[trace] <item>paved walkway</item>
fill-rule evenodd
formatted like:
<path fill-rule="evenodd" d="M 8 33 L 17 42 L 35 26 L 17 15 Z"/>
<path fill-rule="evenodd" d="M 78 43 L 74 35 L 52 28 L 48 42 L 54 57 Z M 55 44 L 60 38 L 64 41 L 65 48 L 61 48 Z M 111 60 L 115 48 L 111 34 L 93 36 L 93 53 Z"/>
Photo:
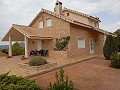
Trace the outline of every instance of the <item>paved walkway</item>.
<path fill-rule="evenodd" d="M 64 68 L 65 72 L 65 73 L 69 78 L 70 81 L 71 79 L 74 83 L 75 88 L 77 88 L 74 90 L 120 90 L 120 69 L 115 69 L 108 67 L 109 63 L 110 62 L 106 60 L 105 61 L 103 57 L 100 57 L 96 58 L 86 61 L 80 63 L 67 67 Z M 41 85 L 43 89 L 44 90 L 45 90 L 45 88 L 49 83 L 50 81 L 54 82 L 55 80 L 55 71 L 35 77 L 33 77 L 37 79 L 36 80 L 37 84 Z"/>

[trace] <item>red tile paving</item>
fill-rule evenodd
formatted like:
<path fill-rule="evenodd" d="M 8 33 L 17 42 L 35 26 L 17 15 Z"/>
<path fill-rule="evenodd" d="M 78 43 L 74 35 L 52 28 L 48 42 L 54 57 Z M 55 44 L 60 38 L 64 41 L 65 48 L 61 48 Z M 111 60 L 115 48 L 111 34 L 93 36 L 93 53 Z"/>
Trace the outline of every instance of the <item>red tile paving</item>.
<path fill-rule="evenodd" d="M 80 63 L 67 67 L 64 68 L 65 72 L 65 73 L 69 78 L 70 81 L 71 79 L 74 83 L 75 88 L 77 88 L 74 90 L 120 90 L 120 69 L 114 69 L 109 67 L 109 61 L 105 60 L 101 57 L 99 57 L 86 61 Z M 45 90 L 45 87 L 48 86 L 49 82 L 54 82 L 55 80 L 55 71 L 51 72 L 50 72 L 46 74 L 40 75 L 34 78 L 36 78 L 36 83 L 40 85 L 41 86 L 43 90 Z"/>

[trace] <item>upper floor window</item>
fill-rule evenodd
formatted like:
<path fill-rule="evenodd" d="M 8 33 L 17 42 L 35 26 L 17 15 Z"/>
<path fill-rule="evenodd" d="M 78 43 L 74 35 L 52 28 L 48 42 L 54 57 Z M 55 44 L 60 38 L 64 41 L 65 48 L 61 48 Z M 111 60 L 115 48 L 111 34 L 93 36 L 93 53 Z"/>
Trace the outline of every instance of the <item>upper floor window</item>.
<path fill-rule="evenodd" d="M 92 20 L 90 20 L 90 24 L 92 27 Z"/>
<path fill-rule="evenodd" d="M 98 23 L 96 22 L 94 22 L 94 26 L 98 28 Z"/>
<path fill-rule="evenodd" d="M 43 28 L 43 21 L 42 19 L 39 23 L 39 27 L 42 28 Z"/>
<path fill-rule="evenodd" d="M 50 18 L 46 20 L 46 25 L 47 27 L 52 25 L 51 20 Z"/>

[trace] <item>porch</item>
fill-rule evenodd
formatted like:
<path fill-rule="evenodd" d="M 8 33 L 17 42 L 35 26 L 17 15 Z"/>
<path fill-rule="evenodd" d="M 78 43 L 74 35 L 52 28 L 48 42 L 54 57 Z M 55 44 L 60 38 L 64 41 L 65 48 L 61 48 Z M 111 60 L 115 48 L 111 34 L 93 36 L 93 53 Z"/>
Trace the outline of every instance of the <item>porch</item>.
<path fill-rule="evenodd" d="M 31 50 L 36 51 L 40 51 L 41 49 L 46 50 L 50 51 L 49 52 L 49 57 L 54 58 L 61 58 L 61 56 L 65 58 L 67 58 L 67 51 L 54 51 L 55 46 L 55 42 L 56 42 L 53 36 L 48 32 L 44 31 L 44 32 L 41 30 L 37 30 L 37 29 L 26 26 L 16 25 L 12 25 L 12 26 L 9 31 L 5 36 L 3 39 L 3 41 L 9 41 L 9 56 L 12 57 L 12 42 L 15 42 L 24 41 L 25 45 L 25 58 L 29 58 L 29 55 Z"/>
<path fill-rule="evenodd" d="M 51 43 L 54 38 L 46 32 L 42 33 L 44 32 L 41 32 L 41 30 L 37 30 L 37 29 L 26 26 L 18 25 L 12 25 L 12 26 L 8 32 L 5 36 L 2 41 L 9 41 L 9 56 L 12 57 L 12 42 L 17 42 L 24 41 L 25 45 L 25 58 L 28 58 L 29 56 L 30 51 L 33 50 L 37 50 L 46 49 L 50 50 L 50 48 L 46 48 L 46 44 L 48 44 L 46 43 L 45 44 L 44 46 L 44 41 L 45 43 L 46 41 L 49 42 L 48 45 L 48 47 L 50 42 Z"/>

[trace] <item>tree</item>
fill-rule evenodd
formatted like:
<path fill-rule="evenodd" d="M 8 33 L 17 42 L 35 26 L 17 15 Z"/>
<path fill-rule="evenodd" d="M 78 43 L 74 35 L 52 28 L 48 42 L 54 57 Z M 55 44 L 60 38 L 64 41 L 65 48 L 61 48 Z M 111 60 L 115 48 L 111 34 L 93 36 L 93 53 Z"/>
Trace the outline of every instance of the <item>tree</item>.
<path fill-rule="evenodd" d="M 120 53 L 120 29 L 117 30 L 113 33 L 117 34 L 116 42 L 117 44 L 118 50 Z"/>
<path fill-rule="evenodd" d="M 103 48 L 103 52 L 106 59 L 110 60 L 110 57 L 112 53 L 117 51 L 117 45 L 115 41 L 115 38 L 111 35 L 107 35 L 107 37 Z"/>
<path fill-rule="evenodd" d="M 15 43 L 14 43 L 12 47 L 12 51 L 14 56 L 19 55 L 25 54 L 24 53 L 24 47 L 21 47 L 19 43 L 17 42 Z"/>
<path fill-rule="evenodd" d="M 114 33 L 118 35 L 119 33 L 120 35 L 120 29 L 119 29 L 114 32 Z"/>

